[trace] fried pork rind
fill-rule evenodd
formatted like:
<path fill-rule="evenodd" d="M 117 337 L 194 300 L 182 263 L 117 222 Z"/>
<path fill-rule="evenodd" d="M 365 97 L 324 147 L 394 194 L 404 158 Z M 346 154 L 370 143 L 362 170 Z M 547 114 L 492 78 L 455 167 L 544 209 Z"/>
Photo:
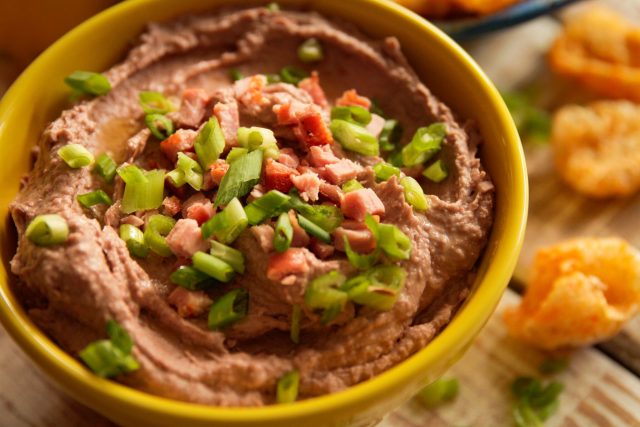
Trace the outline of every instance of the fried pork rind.
<path fill-rule="evenodd" d="M 640 101 L 640 27 L 634 25 L 623 17 L 612 11 L 603 7 L 591 7 L 567 21 L 563 32 L 555 41 L 549 53 L 549 61 L 552 68 L 558 73 L 574 79 L 599 94 L 615 98 L 624 98 Z"/>
<path fill-rule="evenodd" d="M 396 0 L 396 2 L 418 13 L 431 18 L 442 18 L 460 15 L 486 15 L 496 12 L 522 0 Z"/>
<path fill-rule="evenodd" d="M 584 238 L 568 241 L 539 251 L 534 261 L 531 280 L 520 306 L 508 309 L 504 314 L 504 319 L 511 335 L 541 349 L 552 350 L 585 346 L 610 338 L 620 331 L 623 325 L 637 313 L 640 305 L 640 253 L 626 242 L 618 238 Z"/>
<path fill-rule="evenodd" d="M 640 106 L 627 101 L 599 101 L 584 107 L 575 105 L 566 106 L 558 110 L 554 116 L 552 124 L 551 141 L 556 169 L 566 182 L 576 190 L 588 196 L 599 198 L 630 195 L 640 189 Z"/>

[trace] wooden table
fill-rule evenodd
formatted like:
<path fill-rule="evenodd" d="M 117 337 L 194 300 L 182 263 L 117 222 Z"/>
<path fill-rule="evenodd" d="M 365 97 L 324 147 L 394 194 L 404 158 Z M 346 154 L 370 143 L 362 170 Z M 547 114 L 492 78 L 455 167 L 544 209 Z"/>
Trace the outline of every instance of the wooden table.
<path fill-rule="evenodd" d="M 430 412 L 414 401 L 409 402 L 385 418 L 379 427 L 512 426 L 509 384 L 519 375 L 538 375 L 537 367 L 546 356 L 509 338 L 501 319 L 503 308 L 516 303 L 520 296 L 510 289 L 504 296 L 498 309 L 469 351 L 446 375 L 460 379 L 460 394 L 456 400 Z M 556 377 L 565 384 L 559 411 L 544 425 L 549 426 L 640 427 L 640 319 L 636 319 L 618 336 L 609 342 L 573 353 L 570 368 Z M 621 235 L 640 248 L 640 230 L 633 221 L 640 213 L 640 196 L 611 202 L 594 202 L 581 198 L 561 183 L 553 173 L 548 145 L 525 146 L 531 186 L 530 218 L 524 249 L 512 283 L 512 289 L 521 290 L 533 255 L 538 248 L 570 236 L 585 235 Z M 113 426 L 110 421 L 77 403 L 55 390 L 0 327 L 0 426 L 22 427 L 33 426 Z M 558 30 L 558 23 L 552 18 L 544 18 L 466 46 L 500 88 L 514 87 L 538 75 L 545 76 L 542 54 Z"/>

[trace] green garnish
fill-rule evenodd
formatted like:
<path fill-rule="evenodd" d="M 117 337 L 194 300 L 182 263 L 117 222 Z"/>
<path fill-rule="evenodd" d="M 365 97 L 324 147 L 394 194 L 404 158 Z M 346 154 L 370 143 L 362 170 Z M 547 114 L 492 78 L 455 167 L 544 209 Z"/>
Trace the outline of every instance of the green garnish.
<path fill-rule="evenodd" d="M 297 53 L 298 57 L 302 62 L 307 63 L 311 63 L 321 61 L 324 57 L 322 45 L 320 43 L 316 38 L 311 38 L 304 41 L 298 48 Z"/>
<path fill-rule="evenodd" d="M 257 225 L 279 213 L 288 206 L 291 197 L 276 190 L 271 190 L 263 196 L 253 201 L 244 208 L 246 214 L 250 225 Z"/>
<path fill-rule="evenodd" d="M 269 11 L 272 12 L 276 12 L 280 11 L 280 7 L 278 3 L 274 2 L 270 2 L 267 6 L 264 7 Z"/>
<path fill-rule="evenodd" d="M 181 187 L 186 183 L 190 185 L 194 190 L 199 191 L 203 184 L 204 180 L 203 171 L 200 165 L 194 160 L 182 152 L 178 152 L 178 158 L 176 168 L 166 175 L 176 187 Z"/>
<path fill-rule="evenodd" d="M 134 359 L 131 353 L 133 346 L 133 341 L 129 335 L 118 323 L 113 320 L 107 321 L 106 330 L 110 340 L 101 340 L 93 342 L 86 346 L 79 354 L 80 359 L 97 375 L 101 377 L 112 377 L 137 370 L 139 366 L 138 362 Z"/>
<path fill-rule="evenodd" d="M 451 379 L 439 379 L 422 389 L 416 396 L 419 401 L 428 409 L 432 409 L 446 402 L 453 400 L 458 395 L 459 389 L 459 383 L 457 379 L 453 378 Z"/>
<path fill-rule="evenodd" d="M 232 279 L 234 275 L 234 270 L 229 264 L 214 256 L 208 254 L 204 252 L 198 251 L 193 255 L 192 259 L 193 267 L 211 277 L 221 282 L 226 283 Z"/>
<path fill-rule="evenodd" d="M 277 159 L 279 156 L 279 150 L 277 145 L 277 141 L 272 130 L 266 128 L 256 127 L 240 127 L 237 132 L 238 142 L 240 146 L 249 150 L 252 151 L 259 148 L 263 151 L 265 158 Z"/>
<path fill-rule="evenodd" d="M 417 210 L 427 210 L 429 206 L 429 203 L 420 184 L 413 178 L 408 176 L 404 176 L 400 181 L 400 185 L 404 188 L 404 193 L 406 201 Z"/>
<path fill-rule="evenodd" d="M 106 153 L 102 153 L 97 157 L 95 161 L 94 172 L 98 173 L 107 183 L 112 183 L 114 178 L 116 174 L 117 166 L 116 162 Z"/>
<path fill-rule="evenodd" d="M 290 246 L 292 242 L 293 234 L 293 230 L 289 215 L 287 212 L 282 212 L 279 217 L 275 227 L 275 231 L 273 239 L 273 246 L 276 251 L 281 253 L 286 251 Z"/>
<path fill-rule="evenodd" d="M 70 167 L 75 169 L 91 165 L 94 161 L 94 156 L 83 146 L 79 144 L 69 144 L 58 149 L 57 153 L 60 158 Z"/>
<path fill-rule="evenodd" d="M 279 83 L 282 81 L 281 78 L 279 74 L 275 74 L 271 73 L 265 75 L 267 80 L 267 84 L 270 84 Z"/>
<path fill-rule="evenodd" d="M 516 92 L 506 92 L 502 93 L 503 98 L 511 114 L 520 135 L 525 141 L 541 142 L 545 142 L 549 140 L 551 129 L 551 115 L 546 111 L 535 106 L 536 100 L 536 92 L 531 90 Z"/>
<path fill-rule="evenodd" d="M 296 85 L 302 80 L 310 75 L 306 71 L 293 67 L 283 67 L 279 73 L 280 81 L 291 84 Z"/>
<path fill-rule="evenodd" d="M 387 311 L 391 309 L 395 303 L 404 285 L 406 277 L 406 272 L 403 268 L 393 265 L 381 265 L 371 268 L 365 272 L 346 281 L 340 288 L 340 290 L 347 293 L 349 299 L 359 304 L 364 305 L 382 311 Z"/>
<path fill-rule="evenodd" d="M 366 109 L 360 106 L 336 106 L 331 109 L 331 119 L 333 120 L 337 119 L 344 120 L 357 125 L 364 126 L 370 123 L 372 118 L 370 112 Z"/>
<path fill-rule="evenodd" d="M 245 155 L 241 156 L 232 163 L 221 181 L 215 201 L 215 206 L 225 205 L 235 198 L 243 197 L 259 182 L 262 170 L 263 152 L 260 150 L 255 150 Z"/>
<path fill-rule="evenodd" d="M 229 165 L 242 156 L 247 154 L 250 151 L 246 148 L 240 147 L 233 147 L 229 152 L 225 160 Z"/>
<path fill-rule="evenodd" d="M 347 121 L 339 119 L 333 119 L 330 124 L 330 129 L 334 137 L 345 149 L 368 156 L 375 156 L 379 155 L 379 151 L 378 140 L 363 127 Z"/>
<path fill-rule="evenodd" d="M 156 170 L 145 171 L 134 165 L 129 164 L 121 167 L 117 170 L 118 175 L 122 178 L 125 183 L 125 188 L 122 203 L 122 210 L 126 215 L 136 211 L 155 209 L 161 206 L 164 196 L 164 189 L 165 171 L 156 169 Z"/>
<path fill-rule="evenodd" d="M 209 329 L 214 330 L 222 329 L 244 318 L 248 312 L 249 296 L 248 292 L 244 289 L 234 289 L 215 301 L 210 310 L 208 318 L 208 325 Z"/>
<path fill-rule="evenodd" d="M 333 232 L 338 226 L 340 226 L 344 219 L 342 212 L 337 206 L 329 205 L 310 205 L 302 201 L 296 192 L 294 191 L 289 193 L 291 198 L 289 202 L 291 207 L 310 221 L 329 233 Z"/>
<path fill-rule="evenodd" d="M 143 258 L 148 255 L 149 249 L 145 242 L 143 232 L 137 227 L 130 224 L 122 224 L 119 229 L 119 236 L 126 244 L 130 254 L 139 258 Z"/>
<path fill-rule="evenodd" d="M 66 220 L 59 215 L 54 214 L 37 215 L 30 223 L 26 229 L 25 234 L 29 240 L 38 246 L 48 246 L 61 244 L 67 241 L 69 230 Z"/>
<path fill-rule="evenodd" d="M 347 258 L 351 265 L 360 270 L 365 270 L 369 269 L 374 266 L 377 262 L 379 258 L 379 250 L 375 250 L 368 254 L 360 254 L 354 251 L 351 246 L 347 236 L 343 236 L 344 247 Z"/>
<path fill-rule="evenodd" d="M 175 110 L 175 108 L 171 102 L 162 94 L 158 92 L 152 91 L 140 91 L 139 94 L 139 102 L 145 114 L 149 115 L 152 114 L 157 114 L 162 115 Z"/>
<path fill-rule="evenodd" d="M 248 218 L 239 200 L 234 197 L 228 204 L 223 211 L 217 214 L 202 225 L 201 230 L 203 238 L 207 239 L 213 235 L 218 241 L 224 244 L 230 244 L 248 227 Z"/>
<path fill-rule="evenodd" d="M 348 297 L 346 293 L 338 289 L 345 281 L 346 277 L 341 273 L 337 271 L 331 271 L 331 272 L 317 277 L 309 283 L 304 296 L 304 301 L 307 306 L 314 309 L 323 309 L 323 313 L 321 319 L 321 324 L 327 324 L 333 320 L 343 309 L 348 299 Z"/>
<path fill-rule="evenodd" d="M 372 98 L 371 102 L 370 111 L 372 114 L 376 114 L 381 117 L 385 118 L 386 116 L 384 112 L 381 108 L 377 100 Z"/>
<path fill-rule="evenodd" d="M 212 281 L 210 276 L 191 266 L 180 266 L 177 270 L 172 273 L 169 278 L 171 282 L 192 291 L 208 289 L 216 283 Z"/>
<path fill-rule="evenodd" d="M 80 195 L 77 196 L 77 199 L 80 204 L 86 208 L 89 208 L 98 204 L 102 204 L 111 205 L 113 202 L 111 198 L 102 190 L 96 190 L 91 192 Z"/>
<path fill-rule="evenodd" d="M 410 143 L 404 146 L 401 151 L 403 166 L 412 166 L 424 163 L 440 151 L 442 143 L 446 135 L 447 129 L 445 124 L 440 122 L 431 124 L 427 127 L 422 127 L 417 130 Z"/>
<path fill-rule="evenodd" d="M 517 377 L 512 384 L 511 389 L 516 401 L 514 405 L 512 414 L 515 422 L 518 427 L 533 427 L 542 426 L 542 422 L 551 416 L 557 409 L 559 405 L 559 396 L 564 388 L 562 384 L 556 381 L 552 381 L 545 385 L 538 379 L 527 377 Z"/>
<path fill-rule="evenodd" d="M 64 82 L 69 86 L 77 93 L 98 96 L 107 94 L 112 88 L 108 79 L 103 75 L 99 73 L 84 71 L 76 71 L 64 78 Z"/>
<path fill-rule="evenodd" d="M 299 380 L 299 371 L 295 370 L 288 372 L 281 377 L 280 377 L 277 383 L 277 388 L 276 397 L 277 403 L 290 403 L 295 402 L 298 396 Z"/>
<path fill-rule="evenodd" d="M 391 151 L 395 149 L 396 145 L 400 140 L 402 136 L 403 131 L 402 127 L 398 121 L 394 119 L 386 120 L 382 130 L 379 136 L 379 143 L 381 151 Z M 372 109 L 373 112 L 373 106 Z"/>
<path fill-rule="evenodd" d="M 163 114 L 158 114 L 155 113 L 151 114 L 146 114 L 144 121 L 146 125 L 151 132 L 153 136 L 160 140 L 164 140 L 170 136 L 174 133 L 174 126 L 172 121 Z"/>
<path fill-rule="evenodd" d="M 400 150 L 401 151 L 396 151 L 392 153 L 388 156 L 387 161 L 390 164 L 396 167 L 404 167 L 404 165 L 402 159 L 402 151 Z"/>
<path fill-rule="evenodd" d="M 292 313 L 290 331 L 290 338 L 295 344 L 299 343 L 300 330 L 301 312 L 301 307 L 298 305 L 293 305 L 292 309 Z"/>
<path fill-rule="evenodd" d="M 345 194 L 346 193 L 360 189 L 364 188 L 364 187 L 360 182 L 355 179 L 351 179 L 343 184 L 342 186 L 342 190 Z"/>
<path fill-rule="evenodd" d="M 198 157 L 198 161 L 205 171 L 217 160 L 224 150 L 225 146 L 225 141 L 223 132 L 216 117 L 212 116 L 202 128 L 196 137 L 194 144 L 195 151 Z"/>
<path fill-rule="evenodd" d="M 244 78 L 243 74 L 237 68 L 233 68 L 229 70 L 229 75 L 232 81 L 236 81 L 240 80 Z"/>
<path fill-rule="evenodd" d="M 155 214 L 150 217 L 144 231 L 144 240 L 147 246 L 156 254 L 163 257 L 168 257 L 173 254 L 166 241 L 166 237 L 171 231 L 176 224 L 176 220 L 170 217 L 158 214 Z"/>
<path fill-rule="evenodd" d="M 423 171 L 423 176 L 436 183 L 439 183 L 448 177 L 448 170 L 441 159 L 439 159 L 432 164 Z"/>
<path fill-rule="evenodd" d="M 316 238 L 325 243 L 331 243 L 331 237 L 329 233 L 321 227 L 300 214 L 298 214 L 297 217 L 300 227 L 304 230 L 310 235 Z"/>
<path fill-rule="evenodd" d="M 382 223 L 378 224 L 369 213 L 365 219 L 365 223 L 376 239 L 376 247 L 380 249 L 389 257 L 393 260 L 405 260 L 410 258 L 412 246 L 410 238 L 395 225 Z"/>
<path fill-rule="evenodd" d="M 231 247 L 223 244 L 213 240 L 209 243 L 211 244 L 210 254 L 215 257 L 225 262 L 231 266 L 236 273 L 243 274 L 245 270 L 245 260 L 242 252 Z"/>
<path fill-rule="evenodd" d="M 401 173 L 400 169 L 390 164 L 385 162 L 381 162 L 373 166 L 373 170 L 375 174 L 377 179 L 381 181 L 387 181 L 391 176 L 395 176 L 400 177 Z"/>

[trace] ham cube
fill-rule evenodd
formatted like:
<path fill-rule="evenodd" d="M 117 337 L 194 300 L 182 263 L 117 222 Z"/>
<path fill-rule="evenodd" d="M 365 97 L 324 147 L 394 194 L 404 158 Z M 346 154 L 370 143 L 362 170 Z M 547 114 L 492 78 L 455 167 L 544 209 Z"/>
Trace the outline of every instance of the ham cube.
<path fill-rule="evenodd" d="M 191 258 L 197 251 L 208 251 L 210 244 L 202 238 L 201 231 L 196 220 L 192 219 L 180 219 L 166 238 L 167 243 L 174 254 L 181 257 Z"/>
<path fill-rule="evenodd" d="M 253 234 L 259 245 L 264 252 L 268 253 L 273 251 L 273 241 L 275 232 L 271 226 L 267 224 L 262 224 L 250 228 L 251 233 Z"/>
<path fill-rule="evenodd" d="M 366 97 L 359 95 L 355 89 L 351 89 L 344 92 L 340 98 L 336 101 L 336 105 L 341 106 L 359 106 L 364 108 L 368 110 L 371 105 L 371 101 Z"/>
<path fill-rule="evenodd" d="M 338 163 L 340 160 L 334 153 L 329 145 L 324 145 L 322 146 L 313 146 L 309 148 L 308 160 L 311 165 L 315 167 L 321 167 L 326 166 L 330 164 Z"/>
<path fill-rule="evenodd" d="M 264 174 L 264 185 L 267 190 L 275 189 L 284 193 L 288 193 L 293 185 L 291 178 L 294 175 L 299 175 L 298 171 L 294 169 L 268 158 L 265 163 Z"/>
<path fill-rule="evenodd" d="M 227 162 L 219 159 L 210 166 L 209 172 L 212 182 L 215 186 L 219 186 L 224 176 L 228 170 L 230 166 Z"/>
<path fill-rule="evenodd" d="M 317 71 L 313 71 L 310 77 L 306 78 L 299 82 L 298 87 L 308 93 L 312 98 L 314 103 L 323 108 L 325 108 L 329 105 L 324 92 L 320 85 L 319 78 Z"/>
<path fill-rule="evenodd" d="M 277 160 L 280 163 L 284 164 L 284 165 L 294 169 L 298 168 L 300 161 L 298 157 L 292 148 L 280 148 L 280 152 L 279 156 Z"/>
<path fill-rule="evenodd" d="M 187 129 L 180 129 L 160 143 L 160 148 L 167 158 L 174 163 L 177 161 L 178 153 L 181 152 L 193 151 L 194 143 L 197 133 L 196 131 Z"/>
<path fill-rule="evenodd" d="M 181 211 L 182 207 L 181 202 L 179 198 L 175 196 L 168 196 L 170 197 L 165 197 L 162 203 L 162 214 L 173 217 L 174 216 Z"/>
<path fill-rule="evenodd" d="M 302 142 L 306 147 L 330 144 L 333 144 L 333 137 L 320 112 L 314 109 L 309 109 L 299 117 L 299 125 L 294 130 L 294 134 L 300 142 Z"/>
<path fill-rule="evenodd" d="M 366 228 L 353 230 L 354 229 L 348 229 L 344 227 L 338 227 L 333 233 L 335 249 L 345 252 L 344 238 L 346 236 L 352 249 L 357 252 L 363 254 L 369 253 L 375 249 L 376 245 L 375 239 L 371 231 Z"/>
<path fill-rule="evenodd" d="M 320 187 L 321 181 L 317 174 L 313 172 L 306 172 L 298 176 L 292 175 L 291 180 L 294 186 L 299 190 L 301 198 L 306 201 L 317 201 L 319 196 Z"/>
<path fill-rule="evenodd" d="M 356 178 L 362 169 L 359 165 L 348 159 L 341 159 L 339 162 L 327 165 L 324 171 L 324 178 L 332 184 L 340 185 L 349 180 Z"/>
<path fill-rule="evenodd" d="M 193 219 L 200 225 L 209 220 L 215 214 L 215 210 L 211 201 L 202 193 L 196 193 L 184 202 L 182 210 L 182 214 L 183 218 Z"/>
<path fill-rule="evenodd" d="M 374 191 L 368 187 L 364 189 L 355 190 L 345 194 L 341 203 L 341 210 L 346 217 L 352 218 L 360 222 L 364 221 L 367 213 L 374 215 L 384 215 L 385 211 L 385 206 Z"/>
<path fill-rule="evenodd" d="M 269 259 L 267 269 L 267 278 L 270 280 L 280 282 L 288 276 L 303 274 L 309 271 L 309 266 L 306 255 L 308 249 L 302 248 L 289 248 L 288 250 L 282 253 L 274 253 Z"/>
<path fill-rule="evenodd" d="M 320 185 L 320 194 L 337 204 L 341 204 L 344 194 L 342 190 L 339 186 L 335 185 L 322 181 Z"/>
<path fill-rule="evenodd" d="M 213 113 L 217 119 L 221 127 L 225 140 L 225 145 L 229 147 L 237 146 L 237 133 L 239 126 L 239 114 L 237 102 L 234 99 L 227 102 L 219 102 L 214 106 Z"/>
<path fill-rule="evenodd" d="M 191 291 L 182 287 L 178 286 L 171 293 L 167 298 L 167 302 L 176 308 L 179 316 L 184 318 L 197 317 L 205 313 L 209 309 L 213 302 L 204 291 Z"/>
<path fill-rule="evenodd" d="M 207 105 L 210 99 L 209 95 L 201 88 L 186 88 L 182 95 L 182 102 L 178 112 L 176 121 L 180 126 L 185 127 L 197 128 L 203 121 L 205 117 Z"/>
<path fill-rule="evenodd" d="M 314 238 L 311 242 L 310 249 L 318 258 L 323 260 L 328 258 L 332 256 L 335 251 L 335 246 L 325 243 Z"/>

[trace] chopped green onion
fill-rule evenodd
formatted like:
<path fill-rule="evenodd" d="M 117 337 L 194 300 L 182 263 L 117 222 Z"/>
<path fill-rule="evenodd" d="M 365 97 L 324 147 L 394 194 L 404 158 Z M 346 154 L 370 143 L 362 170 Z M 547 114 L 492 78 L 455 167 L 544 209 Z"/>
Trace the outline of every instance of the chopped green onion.
<path fill-rule="evenodd" d="M 331 243 L 331 237 L 329 233 L 321 227 L 300 214 L 297 216 L 300 227 L 306 231 L 310 235 L 326 243 Z"/>
<path fill-rule="evenodd" d="M 331 109 L 331 120 L 337 119 L 344 120 L 361 126 L 365 126 L 371 122 L 371 113 L 366 109 L 360 106 L 336 106 Z"/>
<path fill-rule="evenodd" d="M 356 252 L 352 249 L 349 241 L 347 236 L 343 236 L 344 246 L 345 251 L 347 258 L 351 265 L 355 267 L 360 270 L 365 270 L 369 269 L 374 266 L 377 262 L 379 258 L 379 252 L 377 249 L 372 252 L 368 254 L 360 254 Z"/>
<path fill-rule="evenodd" d="M 259 127 L 240 127 L 237 132 L 238 142 L 240 146 L 252 151 L 259 148 L 263 151 L 265 158 L 277 159 L 279 156 L 279 150 L 277 145 L 277 141 L 272 130 Z"/>
<path fill-rule="evenodd" d="M 128 333 L 119 325 L 115 321 L 111 320 L 107 322 L 107 332 L 110 338 L 109 340 L 101 340 L 93 342 L 86 346 L 79 354 L 80 359 L 97 375 L 101 377 L 112 377 L 137 370 L 139 366 L 138 362 L 131 355 L 131 351 L 133 346 L 133 342 Z"/>
<path fill-rule="evenodd" d="M 348 294 L 349 299 L 359 304 L 364 305 L 382 311 L 387 311 L 391 309 L 395 303 L 399 294 L 404 286 L 406 276 L 406 272 L 403 268 L 393 265 L 380 265 L 370 269 L 367 271 L 346 281 L 339 289 Z"/>
<path fill-rule="evenodd" d="M 164 140 L 174 133 L 174 126 L 172 121 L 164 115 L 155 113 L 153 114 L 146 114 L 144 121 L 146 125 L 151 132 L 153 136 L 160 140 Z"/>
<path fill-rule="evenodd" d="M 288 206 L 291 197 L 282 193 L 277 190 L 271 190 L 263 196 L 253 201 L 244 208 L 249 224 L 254 225 L 260 224 L 264 221 L 276 215 Z"/>
<path fill-rule="evenodd" d="M 214 302 L 210 310 L 208 318 L 208 325 L 209 329 L 214 330 L 222 329 L 244 318 L 248 312 L 249 296 L 248 292 L 244 289 L 239 288 L 229 292 Z"/>
<path fill-rule="evenodd" d="M 279 76 L 282 82 L 297 85 L 300 81 L 309 76 L 309 74 L 304 70 L 292 67 L 285 67 L 281 69 Z"/>
<path fill-rule="evenodd" d="M 188 183 L 194 190 L 199 191 L 203 184 L 204 180 L 203 171 L 200 165 L 194 160 L 182 152 L 178 152 L 178 158 L 176 166 L 176 169 L 170 172 L 166 175 L 172 182 L 175 186 L 180 187 L 186 183 Z"/>
<path fill-rule="evenodd" d="M 78 93 L 98 96 L 107 94 L 112 88 L 108 79 L 103 75 L 99 73 L 84 71 L 75 71 L 64 79 L 65 83 Z"/>
<path fill-rule="evenodd" d="M 311 38 L 306 40 L 298 47 L 297 54 L 299 59 L 303 62 L 307 63 L 311 63 L 320 61 L 324 58 L 322 45 L 320 43 L 316 38 Z"/>
<path fill-rule="evenodd" d="M 376 99 L 372 99 L 371 101 L 370 112 L 384 118 L 386 116 L 384 112 L 381 108 L 377 100 Z"/>
<path fill-rule="evenodd" d="M 351 179 L 343 184 L 342 187 L 342 191 L 345 193 L 364 188 L 364 187 L 360 182 L 355 179 Z"/>
<path fill-rule="evenodd" d="M 233 147 L 229 152 L 225 160 L 229 165 L 242 156 L 247 154 L 250 151 L 246 148 L 240 147 Z"/>
<path fill-rule="evenodd" d="M 173 283 L 192 291 L 208 289 L 214 284 L 210 276 L 191 266 L 186 266 L 181 266 L 169 276 L 169 280 Z"/>
<path fill-rule="evenodd" d="M 334 137 L 345 149 L 368 156 L 375 156 L 379 155 L 379 151 L 378 140 L 363 127 L 349 122 L 345 120 L 335 119 L 330 122 L 330 129 Z"/>
<path fill-rule="evenodd" d="M 536 106 L 538 94 L 528 88 L 528 90 L 502 93 L 505 102 L 512 116 L 514 122 L 522 139 L 526 142 L 545 142 L 549 139 L 551 128 L 551 115 L 546 111 Z"/>
<path fill-rule="evenodd" d="M 447 129 L 445 124 L 440 122 L 431 124 L 427 127 L 422 127 L 417 130 L 410 143 L 402 148 L 402 161 L 405 166 L 412 166 L 424 163 L 436 154 L 441 148 L 442 143 L 446 135 Z"/>
<path fill-rule="evenodd" d="M 216 117 L 213 115 L 201 129 L 196 137 L 194 144 L 195 151 L 198 157 L 198 160 L 203 170 L 207 170 L 211 164 L 212 164 L 217 160 L 224 150 L 225 144 L 224 134 Z"/>
<path fill-rule="evenodd" d="M 236 273 L 243 274 L 245 270 L 245 260 L 243 254 L 238 250 L 213 240 L 209 243 L 211 244 L 210 254 L 215 257 L 225 262 L 231 266 Z"/>
<path fill-rule="evenodd" d="M 333 232 L 342 223 L 344 218 L 342 212 L 338 207 L 331 205 L 309 205 L 301 200 L 295 191 L 291 191 L 290 194 L 291 198 L 289 202 L 291 207 L 304 217 L 320 227 L 324 230 L 329 233 Z"/>
<path fill-rule="evenodd" d="M 396 226 L 391 224 L 377 223 L 370 214 L 366 214 L 365 224 L 375 237 L 376 243 L 376 247 L 380 249 L 393 260 L 405 260 L 410 257 L 412 246 L 410 238 Z"/>
<path fill-rule="evenodd" d="M 547 375 L 551 374 L 555 374 L 564 371 L 569 365 L 569 359 L 560 358 L 558 359 L 548 359 L 542 362 L 539 367 L 540 372 Z"/>
<path fill-rule="evenodd" d="M 233 68 L 229 70 L 229 75 L 232 81 L 236 81 L 240 80 L 244 78 L 243 74 L 237 68 Z"/>
<path fill-rule="evenodd" d="M 321 319 L 321 324 L 326 324 L 333 320 L 343 309 L 347 301 L 348 297 L 346 293 L 338 289 L 345 282 L 346 278 L 343 274 L 337 271 L 331 271 L 331 272 L 315 278 L 309 284 L 305 293 L 304 300 L 306 305 L 313 309 L 324 309 Z"/>
<path fill-rule="evenodd" d="M 267 10 L 271 12 L 276 12 L 280 11 L 280 7 L 278 3 L 274 2 L 270 2 L 266 7 Z"/>
<path fill-rule="evenodd" d="M 57 152 L 59 157 L 70 167 L 75 169 L 90 165 L 94 162 L 94 158 L 92 154 L 83 146 L 79 144 L 69 144 L 60 148 Z"/>
<path fill-rule="evenodd" d="M 266 74 L 267 83 L 270 84 L 279 83 L 282 81 L 280 75 L 278 74 Z"/>
<path fill-rule="evenodd" d="M 512 414 L 516 427 L 543 427 L 542 421 L 536 414 L 533 410 L 530 405 L 525 402 L 519 402 L 513 409 Z"/>
<path fill-rule="evenodd" d="M 275 227 L 275 231 L 273 241 L 273 246 L 276 251 L 281 253 L 286 251 L 290 246 L 292 242 L 293 234 L 293 230 L 289 215 L 287 212 L 282 212 L 279 217 Z"/>
<path fill-rule="evenodd" d="M 458 395 L 459 389 L 459 384 L 457 379 L 453 378 L 447 380 L 443 379 L 439 379 L 422 389 L 417 395 L 417 397 L 421 403 L 429 409 L 432 409 L 444 403 L 453 400 Z"/>
<path fill-rule="evenodd" d="M 164 188 L 165 172 L 162 170 L 156 170 L 144 171 L 132 164 L 118 168 L 117 172 L 125 183 L 125 188 L 122 203 L 122 210 L 126 215 L 136 211 L 154 209 L 160 207 L 164 198 Z"/>
<path fill-rule="evenodd" d="M 441 159 L 439 159 L 428 167 L 423 171 L 423 176 L 436 183 L 439 183 L 448 177 L 448 170 Z"/>
<path fill-rule="evenodd" d="M 425 210 L 429 208 L 429 203 L 420 184 L 413 178 L 408 176 L 404 176 L 400 181 L 401 186 L 404 188 L 404 193 L 406 201 L 417 210 Z"/>
<path fill-rule="evenodd" d="M 386 120 L 382 130 L 379 136 L 379 142 L 381 151 L 390 151 L 394 150 L 396 145 L 400 140 L 402 136 L 403 130 L 400 124 L 396 119 L 390 119 Z"/>
<path fill-rule="evenodd" d="M 298 305 L 293 305 L 292 309 L 292 313 L 290 331 L 290 338 L 295 344 L 299 343 L 300 331 L 301 311 L 301 307 Z"/>
<path fill-rule="evenodd" d="M 225 205 L 235 198 L 243 197 L 259 182 L 262 169 L 263 152 L 260 150 L 255 150 L 245 155 L 241 156 L 231 164 L 227 172 L 221 181 L 215 201 L 215 206 Z"/>
<path fill-rule="evenodd" d="M 103 153 L 96 158 L 95 165 L 93 170 L 97 173 L 108 183 L 112 183 L 114 178 L 116 174 L 117 164 L 107 153 Z"/>
<path fill-rule="evenodd" d="M 280 377 L 277 383 L 277 388 L 276 397 L 277 403 L 291 403 L 296 401 L 298 396 L 299 382 L 299 370 L 294 370 L 287 373 Z"/>
<path fill-rule="evenodd" d="M 224 244 L 230 244 L 247 228 L 248 224 L 247 216 L 239 200 L 234 197 L 229 203 L 222 212 L 217 214 L 212 218 L 203 224 L 201 230 L 203 237 L 206 239 L 213 235 L 218 241 Z"/>
<path fill-rule="evenodd" d="M 176 224 L 176 220 L 170 217 L 158 214 L 155 214 L 150 217 L 144 231 L 144 238 L 145 242 L 154 253 L 163 257 L 168 257 L 173 254 L 166 241 L 166 237 L 171 231 Z"/>
<path fill-rule="evenodd" d="M 145 114 L 165 114 L 169 112 L 174 111 L 175 108 L 171 102 L 162 94 L 158 92 L 152 91 L 143 91 L 139 93 L 139 102 Z"/>
<path fill-rule="evenodd" d="M 77 196 L 77 199 L 80 204 L 86 208 L 89 208 L 93 206 L 98 204 L 102 204 L 111 205 L 113 202 L 111 198 L 102 190 L 96 190 L 91 192 L 80 195 Z"/>
<path fill-rule="evenodd" d="M 68 225 L 64 218 L 56 214 L 37 215 L 27 227 L 25 233 L 26 237 L 32 242 L 38 246 L 48 246 L 61 244 L 67 241 L 69 232 Z"/>
<path fill-rule="evenodd" d="M 198 251 L 192 256 L 193 267 L 213 278 L 221 282 L 226 283 L 232 279 L 234 275 L 234 270 L 229 264 L 214 256 L 208 254 L 204 252 Z"/>
<path fill-rule="evenodd" d="M 143 258 L 148 255 L 149 249 L 145 242 L 143 232 L 137 227 L 130 224 L 122 224 L 119 229 L 119 236 L 126 244 L 130 254 L 139 258 Z"/>
<path fill-rule="evenodd" d="M 381 181 L 387 181 L 391 176 L 395 176 L 400 177 L 401 172 L 400 169 L 390 164 L 385 162 L 381 162 L 373 166 L 373 170 L 375 174 L 377 179 Z"/>
<path fill-rule="evenodd" d="M 391 154 L 390 154 L 388 158 L 387 159 L 388 163 L 394 166 L 399 167 L 403 167 L 404 165 L 402 159 L 402 151 L 397 151 Z"/>
<path fill-rule="evenodd" d="M 512 393 L 517 398 L 513 411 L 513 415 L 516 425 L 523 427 L 538 426 L 542 426 L 542 422 L 552 415 L 557 409 L 559 405 L 559 396 L 564 387 L 560 382 L 553 381 L 544 386 L 540 380 L 534 378 L 524 377 L 520 377 L 515 379 L 512 385 Z"/>

